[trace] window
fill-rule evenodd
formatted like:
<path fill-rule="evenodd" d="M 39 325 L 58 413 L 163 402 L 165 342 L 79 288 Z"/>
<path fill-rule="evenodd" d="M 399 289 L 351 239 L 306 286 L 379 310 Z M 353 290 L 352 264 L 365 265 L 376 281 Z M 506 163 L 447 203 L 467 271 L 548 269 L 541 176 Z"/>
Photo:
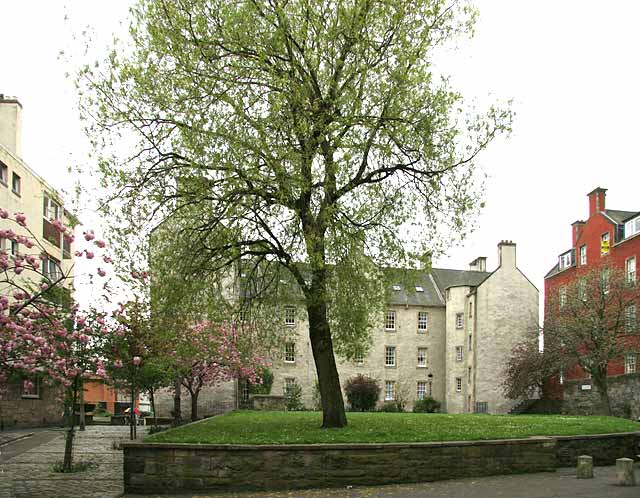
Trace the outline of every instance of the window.
<path fill-rule="evenodd" d="M 468 367 L 468 383 L 471 383 L 472 381 L 472 368 L 470 367 Z"/>
<path fill-rule="evenodd" d="M 394 381 L 385 381 L 385 401 L 391 401 L 396 399 L 396 386 Z"/>
<path fill-rule="evenodd" d="M 627 283 L 635 283 L 636 279 L 636 257 L 631 257 L 626 260 L 626 279 Z"/>
<path fill-rule="evenodd" d="M 468 315 L 469 319 L 472 319 L 473 317 L 473 301 L 470 301 L 469 304 L 468 311 Z"/>
<path fill-rule="evenodd" d="M 386 346 L 385 349 L 385 366 L 388 367 L 395 367 L 396 365 L 396 347 L 394 346 Z"/>
<path fill-rule="evenodd" d="M 418 317 L 417 328 L 419 332 L 426 332 L 428 329 L 428 313 L 424 311 L 419 311 L 418 313 Z"/>
<path fill-rule="evenodd" d="M 625 223 L 624 233 L 624 237 L 627 238 L 632 236 L 640 232 L 640 216 Z"/>
<path fill-rule="evenodd" d="M 456 352 L 456 361 L 462 361 L 463 359 L 463 347 L 461 346 L 456 346 L 455 350 Z"/>
<path fill-rule="evenodd" d="M 250 397 L 250 383 L 246 381 L 242 383 L 242 387 L 241 398 L 243 402 L 248 402 Z"/>
<path fill-rule="evenodd" d="M 609 292 L 609 269 L 605 267 L 602 271 L 601 276 L 601 289 L 603 294 L 608 294 Z"/>
<path fill-rule="evenodd" d="M 357 365 L 362 365 L 364 362 L 364 354 L 361 352 L 357 352 L 355 355 L 354 360 Z"/>
<path fill-rule="evenodd" d="M 285 378 L 284 388 L 283 386 L 284 395 L 287 396 L 291 394 L 294 388 L 296 383 L 295 378 Z"/>
<path fill-rule="evenodd" d="M 419 381 L 418 383 L 417 381 L 417 392 L 416 392 L 418 401 L 419 400 L 421 400 L 428 396 L 427 391 L 427 382 L 423 381 Z"/>
<path fill-rule="evenodd" d="M 21 180 L 20 176 L 13 172 L 12 177 L 12 191 L 19 196 L 21 193 Z"/>
<path fill-rule="evenodd" d="M 0 161 L 0 181 L 3 185 L 7 186 L 8 182 L 8 169 L 7 165 Z"/>
<path fill-rule="evenodd" d="M 19 254 L 19 245 L 17 241 L 12 240 L 11 243 L 11 253 L 14 257 L 15 256 Z"/>
<path fill-rule="evenodd" d="M 627 333 L 635 333 L 637 326 L 637 314 L 636 316 L 637 310 L 635 304 L 631 304 L 626 307 L 625 312 L 625 327 Z"/>
<path fill-rule="evenodd" d="M 586 288 L 587 284 L 586 279 L 582 278 L 578 281 L 578 298 L 582 301 L 586 301 Z"/>
<path fill-rule="evenodd" d="M 469 351 L 472 351 L 473 345 L 472 339 L 472 335 L 470 334 L 469 333 L 468 340 L 468 347 Z"/>
<path fill-rule="evenodd" d="M 284 361 L 290 363 L 296 362 L 295 361 L 295 343 L 293 342 L 287 342 L 285 345 L 285 356 Z"/>
<path fill-rule="evenodd" d="M 395 330 L 396 320 L 396 311 L 394 310 L 387 310 L 385 314 L 385 330 Z"/>
<path fill-rule="evenodd" d="M 36 378 L 24 378 L 22 382 L 21 391 L 21 398 L 29 398 L 40 399 L 40 379 Z"/>
<path fill-rule="evenodd" d="M 63 277 L 60 267 L 60 263 L 55 259 L 49 256 L 42 260 L 42 272 L 44 277 L 50 280 L 55 281 Z"/>
<path fill-rule="evenodd" d="M 601 235 L 601 255 L 605 255 L 609 253 L 610 249 L 610 236 L 609 232 L 607 232 Z"/>
<path fill-rule="evenodd" d="M 285 306 L 284 310 L 285 316 L 285 325 L 290 326 L 294 326 L 295 324 L 295 319 L 296 311 L 295 306 Z"/>
<path fill-rule="evenodd" d="M 421 368 L 426 368 L 427 366 L 427 348 L 418 348 L 417 353 L 417 366 Z"/>
<path fill-rule="evenodd" d="M 636 353 L 628 353 L 625 357 L 625 373 L 627 374 L 636 372 L 636 361 L 637 357 Z"/>
<path fill-rule="evenodd" d="M 476 402 L 475 405 L 475 413 L 488 413 L 488 402 Z"/>
<path fill-rule="evenodd" d="M 572 262 L 572 253 L 573 252 L 569 251 L 559 256 L 559 269 L 562 270 L 567 268 L 571 266 Z"/>
<path fill-rule="evenodd" d="M 58 220 L 61 218 L 62 212 L 61 206 L 55 201 L 46 195 L 45 195 L 43 199 L 43 217 L 47 220 L 55 219 Z"/>
<path fill-rule="evenodd" d="M 583 266 L 587 264 L 587 258 L 586 245 L 582 245 L 579 249 L 579 263 L 582 267 Z"/>
<path fill-rule="evenodd" d="M 567 287 L 563 286 L 559 288 L 559 304 L 560 308 L 562 308 L 566 305 L 567 299 Z"/>
<path fill-rule="evenodd" d="M 464 314 L 462 313 L 457 313 L 456 316 L 456 328 L 458 329 L 462 329 L 464 326 Z"/>
<path fill-rule="evenodd" d="M 456 392 L 461 392 L 462 390 L 462 378 L 460 377 L 456 377 L 455 380 L 455 386 Z"/>

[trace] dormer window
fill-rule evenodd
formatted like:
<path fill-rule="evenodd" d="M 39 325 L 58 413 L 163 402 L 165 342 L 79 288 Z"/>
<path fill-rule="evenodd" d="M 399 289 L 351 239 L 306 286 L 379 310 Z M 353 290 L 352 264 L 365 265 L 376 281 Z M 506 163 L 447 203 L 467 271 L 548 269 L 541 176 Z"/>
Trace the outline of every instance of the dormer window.
<path fill-rule="evenodd" d="M 624 238 L 628 238 L 639 233 L 640 233 L 640 216 L 639 216 L 625 223 L 624 232 Z"/>
<path fill-rule="evenodd" d="M 572 251 L 569 251 L 559 256 L 559 270 L 563 270 L 572 266 Z"/>

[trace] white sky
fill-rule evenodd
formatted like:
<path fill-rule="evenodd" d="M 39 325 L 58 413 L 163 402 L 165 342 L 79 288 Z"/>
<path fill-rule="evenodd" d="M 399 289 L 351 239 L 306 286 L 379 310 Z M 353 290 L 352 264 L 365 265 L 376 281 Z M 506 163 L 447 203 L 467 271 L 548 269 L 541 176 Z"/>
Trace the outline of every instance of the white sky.
<path fill-rule="evenodd" d="M 437 266 L 462 269 L 477 256 L 487 256 L 490 270 L 497 265 L 497 243 L 502 239 L 514 240 L 518 246 L 518 267 L 543 291 L 543 277 L 556 261 L 557 255 L 570 247 L 570 223 L 587 216 L 587 193 L 597 186 L 608 188 L 607 208 L 640 211 L 638 156 L 637 152 L 640 110 L 640 67 L 638 63 L 640 1 L 611 0 L 604 2 L 589 0 L 476 0 L 480 15 L 473 41 L 465 43 L 441 63 L 454 88 L 479 102 L 513 99 L 516 116 L 512 137 L 496 141 L 479 161 L 489 177 L 485 194 L 486 206 L 479 221 L 479 228 L 464 244 L 436 262 Z M 96 34 L 97 46 L 102 46 L 127 18 L 128 0 L 102 2 L 81 0 L 55 1 L 23 0 L 19 2 L 0 1 L 0 49 L 0 93 L 18 96 L 23 106 L 23 159 L 57 188 L 71 191 L 74 179 L 67 172 L 67 165 L 84 162 L 88 149 L 78 121 L 72 82 L 64 76 L 69 67 L 58 60 L 58 52 L 80 50 L 73 38 L 89 25 Z M 90 213 L 80 213 L 84 220 L 93 218 Z"/>

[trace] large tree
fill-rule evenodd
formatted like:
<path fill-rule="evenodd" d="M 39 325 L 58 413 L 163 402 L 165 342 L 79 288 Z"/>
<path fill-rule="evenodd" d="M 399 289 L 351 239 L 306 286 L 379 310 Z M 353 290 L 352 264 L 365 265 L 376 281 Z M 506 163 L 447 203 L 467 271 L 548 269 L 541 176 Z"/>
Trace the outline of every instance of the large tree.
<path fill-rule="evenodd" d="M 640 287 L 620 270 L 603 265 L 580 273 L 569 283 L 558 288 L 547 297 L 544 327 L 544 339 L 545 349 L 556 352 L 552 355 L 557 368 L 571 368 L 577 365 L 590 376 L 600 396 L 599 413 L 606 415 L 611 414 L 608 390 L 608 373 L 611 362 L 624 360 L 624 354 L 636 350 L 638 343 L 637 336 L 636 311 L 640 298 Z"/>
<path fill-rule="evenodd" d="M 143 0 L 132 10 L 131 45 L 116 46 L 105 63 L 87 66 L 80 72 L 81 103 L 88 116 L 88 132 L 102 153 L 101 171 L 114 196 L 108 215 L 124 214 L 129 232 L 144 234 L 150 219 L 175 219 L 181 227 L 171 253 L 188 279 L 244 265 L 241 273 L 266 275 L 258 289 L 263 294 L 283 281 L 293 281 L 308 315 L 310 339 L 321 392 L 324 428 L 347 425 L 333 349 L 348 357 L 366 338 L 382 298 L 375 269 L 381 265 L 416 263 L 419 255 L 440 250 L 466 231 L 479 204 L 474 172 L 475 156 L 500 132 L 509 129 L 511 113 L 493 108 L 481 116 L 464 110 L 463 100 L 432 65 L 435 50 L 472 31 L 476 12 L 465 2 L 438 0 L 290 0 Z M 134 151 L 125 158 L 118 152 L 128 145 Z"/>

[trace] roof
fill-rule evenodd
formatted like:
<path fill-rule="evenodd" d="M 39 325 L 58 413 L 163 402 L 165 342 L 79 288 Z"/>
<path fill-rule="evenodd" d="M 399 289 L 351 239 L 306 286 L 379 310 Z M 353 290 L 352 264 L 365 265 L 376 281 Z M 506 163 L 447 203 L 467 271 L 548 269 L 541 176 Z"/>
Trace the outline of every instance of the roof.
<path fill-rule="evenodd" d="M 450 287 L 463 286 L 478 286 L 492 273 L 488 272 L 466 270 L 461 270 L 441 269 L 433 268 L 432 272 L 437 284 L 441 290 L 445 290 Z"/>
<path fill-rule="evenodd" d="M 443 306 L 444 302 L 442 299 L 440 291 L 437 287 L 427 271 L 421 270 L 401 269 L 389 268 L 384 270 L 388 286 L 387 291 L 387 304 L 398 305 L 431 306 Z M 422 291 L 417 290 L 418 286 Z"/>
<path fill-rule="evenodd" d="M 617 210 L 605 209 L 605 213 L 613 220 L 618 224 L 624 224 L 624 222 L 640 213 L 636 211 L 625 211 Z"/>
<path fill-rule="evenodd" d="M 424 270 L 413 270 L 390 268 L 384 270 L 389 284 L 387 299 L 388 304 L 427 306 L 445 306 L 442 296 L 446 290 L 451 287 L 463 286 L 476 287 L 482 283 L 491 273 L 487 272 L 431 268 L 431 272 Z M 421 287 L 422 291 L 417 290 L 416 287 Z M 396 291 L 394 286 L 399 287 Z"/>

